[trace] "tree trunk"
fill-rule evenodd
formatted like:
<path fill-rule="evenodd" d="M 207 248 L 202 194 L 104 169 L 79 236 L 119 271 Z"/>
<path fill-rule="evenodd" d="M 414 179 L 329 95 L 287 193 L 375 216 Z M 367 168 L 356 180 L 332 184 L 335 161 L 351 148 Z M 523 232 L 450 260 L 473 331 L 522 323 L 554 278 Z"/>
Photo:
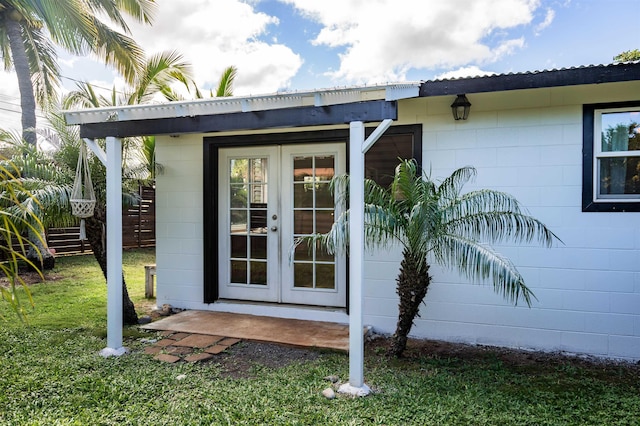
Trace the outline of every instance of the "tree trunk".
<path fill-rule="evenodd" d="M 55 267 L 55 258 L 49 249 L 46 239 L 46 235 L 43 231 L 42 235 L 38 235 L 34 232 L 31 229 L 28 234 L 28 238 L 32 244 L 27 252 L 27 259 L 33 263 L 40 271 L 50 270 Z"/>
<path fill-rule="evenodd" d="M 25 47 L 22 38 L 22 28 L 20 22 L 15 20 L 8 16 L 5 16 L 4 22 L 6 26 L 6 30 L 9 40 L 13 64 L 17 75 L 20 95 L 22 135 L 23 139 L 28 143 L 35 146 L 37 141 L 36 136 L 36 103 L 31 78 L 31 73 Z"/>
<path fill-rule="evenodd" d="M 399 296 L 399 315 L 396 330 L 393 336 L 392 343 L 388 353 L 393 356 L 397 357 L 401 357 L 406 348 L 408 335 L 410 331 L 416 316 L 419 316 L 419 308 L 426 295 L 431 279 L 428 273 L 429 266 L 426 261 L 426 258 L 413 258 L 405 249 L 403 253 L 403 259 L 401 263 L 400 271 L 397 281 L 397 293 Z"/>
<path fill-rule="evenodd" d="M 86 235 L 88 239 L 95 257 L 103 273 L 106 280 L 107 276 L 106 234 L 106 215 L 103 209 L 96 205 L 96 210 L 94 216 L 89 218 L 85 219 L 86 229 Z M 123 315 L 123 323 L 129 325 L 138 324 L 138 318 L 134 305 L 129 296 L 125 280 L 123 274 L 122 279 Z"/>

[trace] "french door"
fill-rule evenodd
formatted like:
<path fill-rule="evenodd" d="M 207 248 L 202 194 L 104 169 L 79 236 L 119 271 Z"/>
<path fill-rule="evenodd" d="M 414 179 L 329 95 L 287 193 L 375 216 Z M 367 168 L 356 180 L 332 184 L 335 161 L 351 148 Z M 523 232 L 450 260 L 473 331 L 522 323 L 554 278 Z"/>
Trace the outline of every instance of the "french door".
<path fill-rule="evenodd" d="M 337 195 L 330 193 L 329 184 L 332 177 L 345 172 L 345 144 L 312 144 L 308 145 L 281 145 L 219 149 L 219 185 L 218 224 L 219 246 L 218 271 L 219 293 L 221 298 L 269 302 L 346 307 L 346 262 L 343 256 L 330 255 L 319 247 L 308 247 L 302 244 L 293 249 L 294 240 L 301 236 L 327 232 L 340 213 L 335 202 Z"/>

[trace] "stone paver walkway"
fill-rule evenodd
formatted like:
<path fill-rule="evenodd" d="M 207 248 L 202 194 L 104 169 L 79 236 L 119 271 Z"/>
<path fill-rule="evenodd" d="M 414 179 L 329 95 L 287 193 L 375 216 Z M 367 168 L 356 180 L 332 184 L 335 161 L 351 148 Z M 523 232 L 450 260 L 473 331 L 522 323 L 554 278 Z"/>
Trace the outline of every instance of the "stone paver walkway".
<path fill-rule="evenodd" d="M 194 334 L 182 332 L 166 331 L 161 332 L 162 339 L 145 348 L 145 354 L 154 355 L 155 360 L 170 363 L 176 363 L 181 361 L 192 362 L 199 362 L 211 359 L 216 355 L 221 353 L 230 347 L 240 342 L 240 339 L 200 334 Z"/>

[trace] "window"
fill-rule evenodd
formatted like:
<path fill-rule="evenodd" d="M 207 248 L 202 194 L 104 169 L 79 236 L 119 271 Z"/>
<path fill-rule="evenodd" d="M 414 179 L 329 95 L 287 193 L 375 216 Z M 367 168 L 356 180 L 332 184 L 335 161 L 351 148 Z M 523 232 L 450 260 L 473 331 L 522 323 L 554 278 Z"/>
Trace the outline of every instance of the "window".
<path fill-rule="evenodd" d="M 395 170 L 401 159 L 414 159 L 418 162 L 418 166 L 422 164 L 422 125 L 401 125 L 390 127 L 371 148 L 365 155 L 365 177 L 373 180 L 383 187 L 389 186 L 393 180 Z M 366 136 L 370 134 L 375 128 L 368 128 Z"/>
<path fill-rule="evenodd" d="M 583 173 L 583 211 L 640 211 L 640 103 L 621 103 L 617 104 L 603 104 L 585 105 L 584 110 Z"/>
<path fill-rule="evenodd" d="M 414 152 L 414 134 L 410 133 L 390 135 L 383 135 L 371 148 L 365 155 L 365 177 L 373 180 L 383 187 L 388 187 L 393 181 L 395 170 L 401 159 L 408 159 L 415 158 L 419 161 L 421 161 Z"/>

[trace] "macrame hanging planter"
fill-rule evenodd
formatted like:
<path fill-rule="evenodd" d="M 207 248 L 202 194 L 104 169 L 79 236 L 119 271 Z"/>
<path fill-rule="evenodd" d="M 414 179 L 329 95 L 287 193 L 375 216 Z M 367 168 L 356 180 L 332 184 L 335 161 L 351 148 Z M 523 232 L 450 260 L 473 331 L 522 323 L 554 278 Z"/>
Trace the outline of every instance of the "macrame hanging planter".
<path fill-rule="evenodd" d="M 87 156 L 86 144 L 81 143 L 75 178 L 70 200 L 72 209 L 72 214 L 77 217 L 81 218 L 80 227 L 80 240 L 86 240 L 85 218 L 93 216 L 96 200 L 91 179 Z"/>

